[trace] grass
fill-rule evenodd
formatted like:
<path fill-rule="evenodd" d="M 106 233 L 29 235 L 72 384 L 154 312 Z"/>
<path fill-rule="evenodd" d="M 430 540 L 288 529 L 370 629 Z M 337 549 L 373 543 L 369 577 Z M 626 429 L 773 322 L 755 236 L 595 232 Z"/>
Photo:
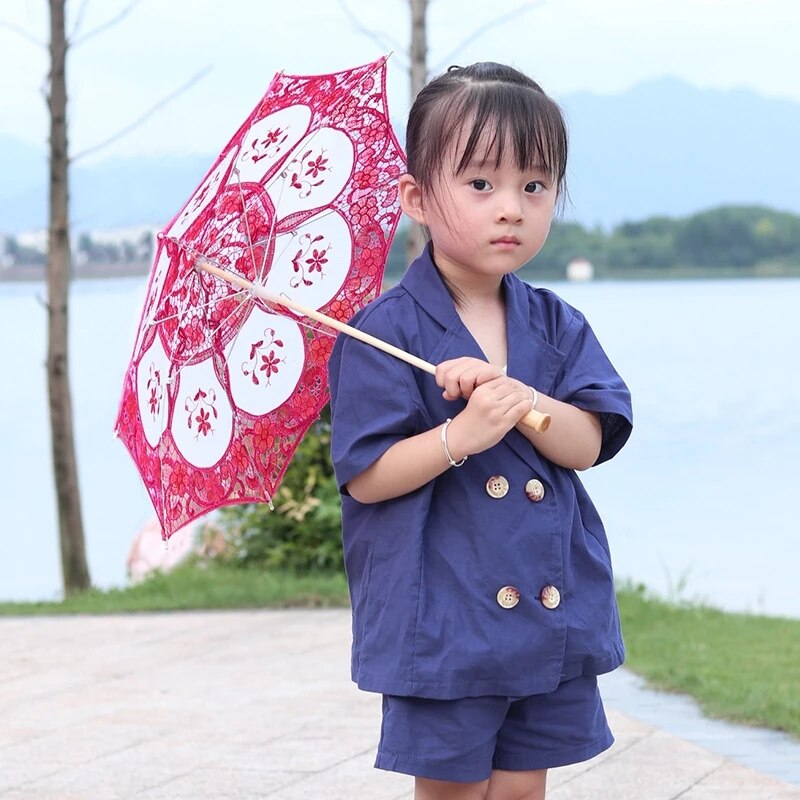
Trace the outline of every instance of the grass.
<path fill-rule="evenodd" d="M 627 587 L 617 591 L 627 651 L 626 665 L 656 688 L 688 694 L 696 700 L 706 715 L 784 731 L 800 737 L 800 620 L 728 613 L 702 606 L 669 603 L 649 596 L 644 590 Z"/>
<path fill-rule="evenodd" d="M 105 590 L 95 589 L 67 598 L 61 602 L 21 603 L 0 603 L 0 615 L 103 614 L 154 611 L 172 611 L 196 609 L 230 609 L 276 607 L 317 607 L 346 606 L 349 602 L 346 581 L 342 574 L 298 576 L 253 569 L 239 569 L 222 565 L 197 566 L 186 564 L 167 574 L 157 573 L 141 583 L 126 588 Z"/>
<path fill-rule="evenodd" d="M 693 696 L 707 715 L 784 731 L 800 737 L 800 620 L 728 613 L 698 605 L 668 602 L 651 596 L 641 587 L 626 586 L 619 588 L 618 597 L 628 654 L 627 667 L 644 677 L 653 687 Z M 140 584 L 123 589 L 95 590 L 56 603 L 0 603 L 0 615 L 102 614 L 199 609 L 278 608 L 348 606 L 347 586 L 343 574 L 300 576 L 216 565 L 200 566 L 189 563 L 168 574 L 157 574 Z"/>

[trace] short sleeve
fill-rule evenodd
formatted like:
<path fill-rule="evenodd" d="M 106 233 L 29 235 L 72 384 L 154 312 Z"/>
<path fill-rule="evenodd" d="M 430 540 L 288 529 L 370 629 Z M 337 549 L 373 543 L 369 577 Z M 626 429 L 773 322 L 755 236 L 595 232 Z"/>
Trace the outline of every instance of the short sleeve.
<path fill-rule="evenodd" d="M 339 334 L 329 364 L 331 403 L 331 454 L 338 485 L 344 493 L 346 484 L 366 469 L 394 444 L 431 427 L 409 365 L 393 356 L 346 334 Z M 400 348 L 389 322 L 381 323 L 381 310 L 368 316 L 368 324 L 356 326 Z"/>
<path fill-rule="evenodd" d="M 574 314 L 559 344 L 559 348 L 566 356 L 555 382 L 553 396 L 557 399 L 588 411 L 596 412 L 599 416 L 602 428 L 602 445 L 596 464 L 609 460 L 625 445 L 632 431 L 632 410 L 630 392 L 608 358 L 587 321 L 580 312 L 573 310 Z"/>

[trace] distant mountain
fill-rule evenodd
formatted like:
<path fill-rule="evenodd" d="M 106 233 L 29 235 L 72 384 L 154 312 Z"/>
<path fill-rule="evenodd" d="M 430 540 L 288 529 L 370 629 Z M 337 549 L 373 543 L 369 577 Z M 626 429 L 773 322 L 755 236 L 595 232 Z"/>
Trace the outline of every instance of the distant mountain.
<path fill-rule="evenodd" d="M 13 233 L 23 229 L 41 226 L 47 196 L 45 180 L 47 173 L 47 166 L 44 148 L 39 148 L 4 135 L 0 133 L 0 232 Z"/>
<path fill-rule="evenodd" d="M 167 156 L 109 159 L 86 167 L 76 166 L 71 173 L 71 214 L 78 231 L 101 230 L 140 225 L 166 223 L 179 209 L 213 163 L 215 156 Z M 47 209 L 47 166 L 44 152 L 0 136 L 0 232 L 12 233 L 45 226 Z"/>
<path fill-rule="evenodd" d="M 655 215 L 681 216 L 721 204 L 763 205 L 800 213 L 800 157 L 800 103 L 768 98 L 748 90 L 722 91 L 697 89 L 677 79 L 666 78 L 642 84 L 620 95 L 600 96 L 587 93 L 572 94 L 564 99 L 571 135 L 569 186 L 576 221 L 608 225 Z"/>
<path fill-rule="evenodd" d="M 678 217 L 720 204 L 759 204 L 800 213 L 800 159 L 797 152 L 800 135 L 800 103 L 764 97 L 749 90 L 722 91 L 698 89 L 676 79 L 666 78 L 648 82 L 616 95 L 576 93 L 561 98 L 570 129 L 569 205 L 564 216 L 587 225 L 610 226 L 625 220 L 636 220 L 658 214 Z M 217 155 L 111 159 L 86 167 L 77 166 L 73 172 L 72 207 L 77 230 L 99 230 L 143 224 L 163 224 L 174 215 L 199 182 Z M 46 149 L 0 136 L 0 232 L 14 233 L 46 224 Z"/>

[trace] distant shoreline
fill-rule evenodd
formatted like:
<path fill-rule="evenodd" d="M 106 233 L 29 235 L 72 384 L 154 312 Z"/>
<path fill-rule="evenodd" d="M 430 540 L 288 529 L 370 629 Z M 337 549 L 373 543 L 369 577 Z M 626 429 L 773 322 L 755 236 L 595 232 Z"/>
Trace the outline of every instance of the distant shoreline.
<path fill-rule="evenodd" d="M 800 278 L 800 265 L 763 265 L 751 267 L 681 267 L 613 269 L 596 275 L 589 283 L 612 281 L 734 280 L 739 279 L 775 279 Z M 106 263 L 92 263 L 74 267 L 71 276 L 72 280 L 91 279 L 109 279 L 149 275 L 152 264 L 147 262 Z M 44 265 L 21 265 L 0 269 L 0 284 L 7 282 L 37 282 L 46 280 L 46 270 Z M 518 274 L 522 279 L 536 284 L 555 281 L 567 283 L 567 276 L 537 275 L 535 268 L 523 268 Z M 399 281 L 402 276 L 386 271 L 384 279 L 388 286 Z"/>
<path fill-rule="evenodd" d="M 71 279 L 82 279 L 114 278 L 147 275 L 151 268 L 151 262 L 129 262 L 116 264 L 102 263 L 92 263 L 73 267 Z M 0 282 L 44 281 L 46 277 L 46 269 L 44 265 L 20 265 L 10 267 L 0 270 Z"/>

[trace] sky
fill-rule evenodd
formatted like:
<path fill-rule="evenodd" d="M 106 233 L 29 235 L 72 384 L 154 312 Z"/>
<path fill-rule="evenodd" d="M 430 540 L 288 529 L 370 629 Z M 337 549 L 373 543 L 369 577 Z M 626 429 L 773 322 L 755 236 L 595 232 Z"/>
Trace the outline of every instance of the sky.
<path fill-rule="evenodd" d="M 276 70 L 298 75 L 336 71 L 369 61 L 392 49 L 388 85 L 391 117 L 402 125 L 410 105 L 407 54 L 410 24 L 407 0 L 138 0 L 68 0 L 68 31 L 80 21 L 68 64 L 71 153 L 86 162 L 118 156 L 218 152 L 259 100 Z M 795 0 L 531 0 L 492 0 L 431 0 L 428 15 L 429 67 L 434 74 L 450 64 L 487 60 L 504 61 L 526 71 L 557 99 L 574 92 L 618 93 L 649 79 L 676 76 L 697 87 L 723 89 L 748 88 L 765 95 L 800 101 L 800 4 Z M 43 147 L 47 137 L 47 118 L 41 91 L 47 69 L 47 4 L 41 0 L 4 0 L 0 6 L 0 133 Z M 116 136 L 205 69 L 200 79 L 126 135 Z M 126 10 L 120 22 L 94 35 L 89 35 Z"/>

